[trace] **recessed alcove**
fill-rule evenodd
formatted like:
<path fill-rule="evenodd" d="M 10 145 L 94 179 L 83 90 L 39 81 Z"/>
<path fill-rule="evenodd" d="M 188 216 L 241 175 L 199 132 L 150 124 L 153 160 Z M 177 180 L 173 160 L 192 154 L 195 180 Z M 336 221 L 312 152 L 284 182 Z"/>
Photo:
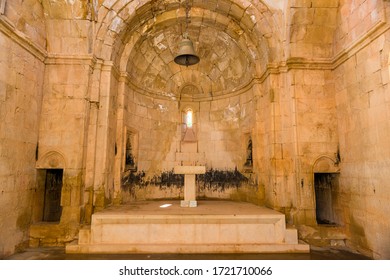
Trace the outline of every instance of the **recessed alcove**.
<path fill-rule="evenodd" d="M 44 201 L 43 216 L 42 221 L 47 222 L 59 222 L 61 217 L 62 210 L 61 203 L 61 198 L 63 174 L 63 169 L 47 169 L 47 170 L 42 171 L 46 173 L 45 184 Z"/>
<path fill-rule="evenodd" d="M 324 225 L 337 225 L 339 220 L 336 216 L 337 214 L 334 209 L 336 206 L 336 198 L 338 189 L 339 173 L 315 173 L 314 176 L 315 200 L 316 200 L 316 218 L 317 224 Z"/>
<path fill-rule="evenodd" d="M 340 194 L 339 184 L 340 178 L 339 160 L 326 156 L 322 156 L 315 161 L 313 168 L 313 173 L 314 191 L 315 199 L 316 219 L 317 225 L 331 225 L 335 226 L 343 224 L 343 217 L 339 198 Z"/>

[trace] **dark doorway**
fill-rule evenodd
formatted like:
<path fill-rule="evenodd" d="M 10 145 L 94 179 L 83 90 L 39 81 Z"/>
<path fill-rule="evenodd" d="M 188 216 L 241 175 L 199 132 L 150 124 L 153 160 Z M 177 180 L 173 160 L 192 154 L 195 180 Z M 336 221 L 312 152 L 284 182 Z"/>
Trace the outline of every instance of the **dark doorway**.
<path fill-rule="evenodd" d="M 48 222 L 56 222 L 60 221 L 62 211 L 61 204 L 61 194 L 62 188 L 63 170 L 61 169 L 46 169 L 45 189 L 44 202 L 43 221 Z"/>
<path fill-rule="evenodd" d="M 316 219 L 318 224 L 324 224 L 335 225 L 336 221 L 334 209 L 335 196 L 338 188 L 339 173 L 315 173 L 314 176 L 315 196 L 316 200 Z"/>

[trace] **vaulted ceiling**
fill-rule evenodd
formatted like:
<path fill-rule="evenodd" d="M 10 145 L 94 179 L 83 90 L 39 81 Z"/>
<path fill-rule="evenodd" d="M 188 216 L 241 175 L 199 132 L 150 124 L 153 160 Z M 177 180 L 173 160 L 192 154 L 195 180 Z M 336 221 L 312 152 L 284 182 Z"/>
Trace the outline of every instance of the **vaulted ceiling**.
<path fill-rule="evenodd" d="M 235 91 L 248 84 L 254 78 L 254 61 L 256 57 L 255 51 L 248 48 L 246 44 L 238 41 L 219 26 L 214 26 L 197 18 L 191 21 L 188 32 L 196 51 L 200 58 L 200 64 L 187 67 L 175 64 L 173 60 L 178 51 L 178 43 L 180 42 L 183 25 L 179 23 L 173 23 L 168 26 L 157 26 L 138 40 L 132 50 L 127 63 L 127 70 L 130 78 L 138 87 L 151 92 L 170 95 L 170 94 L 199 97 L 225 93 Z"/>
<path fill-rule="evenodd" d="M 142 5 L 137 1 L 113 1 L 104 2 L 99 15 L 102 22 L 97 34 L 105 34 L 97 40 L 97 49 L 112 45 L 111 59 L 120 65 L 121 71 L 127 71 L 129 80 L 136 90 L 142 92 L 174 99 L 181 98 L 203 99 L 237 92 L 248 86 L 251 82 L 266 66 L 273 51 L 271 41 L 276 39 L 272 36 L 273 15 L 270 9 L 260 1 L 249 1 L 215 0 L 211 1 L 189 0 L 190 10 L 188 24 L 188 33 L 200 58 L 200 64 L 187 67 L 176 65 L 173 60 L 178 51 L 178 45 L 186 28 L 185 0 L 165 0 L 147 1 Z M 106 34 L 102 31 L 107 28 Z"/>

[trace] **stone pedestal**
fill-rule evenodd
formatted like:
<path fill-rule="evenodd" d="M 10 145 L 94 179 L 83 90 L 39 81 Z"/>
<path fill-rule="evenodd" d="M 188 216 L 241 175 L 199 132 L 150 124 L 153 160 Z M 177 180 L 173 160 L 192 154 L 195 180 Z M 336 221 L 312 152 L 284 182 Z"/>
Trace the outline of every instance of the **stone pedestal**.
<path fill-rule="evenodd" d="M 202 201 L 202 207 L 190 208 L 183 208 L 171 201 L 146 201 L 135 202 L 129 205 L 113 206 L 93 214 L 91 226 L 80 229 L 78 240 L 66 246 L 66 253 L 113 254 L 140 254 L 163 253 L 175 254 L 236 253 L 308 253 L 310 249 L 309 245 L 299 244 L 297 230 L 293 228 L 287 229 L 284 214 L 267 208 L 245 203 L 241 203 L 229 201 L 206 201 Z M 158 207 L 165 203 L 171 203 L 171 207 L 165 208 Z"/>
<path fill-rule="evenodd" d="M 176 166 L 174 169 L 174 173 L 177 174 L 184 174 L 185 178 L 184 179 L 184 200 L 181 201 L 181 207 L 197 207 L 196 194 L 196 188 L 195 175 L 198 174 L 203 174 L 207 171 L 206 170 L 205 166 Z"/>

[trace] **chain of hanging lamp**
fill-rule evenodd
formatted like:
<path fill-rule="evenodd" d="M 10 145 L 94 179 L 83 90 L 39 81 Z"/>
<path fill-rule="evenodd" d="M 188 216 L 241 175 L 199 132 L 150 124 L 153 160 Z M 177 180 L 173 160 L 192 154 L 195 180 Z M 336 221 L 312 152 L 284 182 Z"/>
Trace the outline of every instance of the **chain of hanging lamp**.
<path fill-rule="evenodd" d="M 189 17 L 189 13 L 190 9 L 189 4 L 188 5 L 189 0 L 186 0 L 185 3 L 185 11 L 186 15 L 185 20 L 185 32 L 183 33 L 183 37 L 186 38 L 188 38 L 188 33 Z"/>

